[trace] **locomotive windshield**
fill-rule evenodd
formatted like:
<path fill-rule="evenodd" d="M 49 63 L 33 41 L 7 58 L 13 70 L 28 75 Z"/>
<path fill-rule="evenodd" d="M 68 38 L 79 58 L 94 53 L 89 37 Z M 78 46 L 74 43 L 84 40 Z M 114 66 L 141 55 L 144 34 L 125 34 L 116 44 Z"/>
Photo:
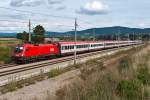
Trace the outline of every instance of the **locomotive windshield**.
<path fill-rule="evenodd" d="M 15 53 L 19 53 L 23 51 L 23 47 L 16 47 L 15 49 Z"/>

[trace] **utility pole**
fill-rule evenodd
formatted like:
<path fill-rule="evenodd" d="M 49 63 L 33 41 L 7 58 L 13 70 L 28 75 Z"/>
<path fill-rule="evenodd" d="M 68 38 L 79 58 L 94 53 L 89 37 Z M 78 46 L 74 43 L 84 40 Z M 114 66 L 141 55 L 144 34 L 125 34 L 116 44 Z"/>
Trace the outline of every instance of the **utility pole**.
<path fill-rule="evenodd" d="M 93 28 L 93 41 L 95 41 L 95 30 Z"/>
<path fill-rule="evenodd" d="M 141 33 L 138 33 L 138 40 L 141 40 Z"/>
<path fill-rule="evenodd" d="M 128 34 L 128 41 L 130 41 L 130 34 Z"/>
<path fill-rule="evenodd" d="M 135 35 L 133 31 L 133 42 L 135 39 Z"/>
<path fill-rule="evenodd" d="M 31 22 L 29 18 L 29 26 L 28 24 L 29 28 L 29 40 L 28 40 L 30 44 L 31 42 Z"/>
<path fill-rule="evenodd" d="M 75 38 L 74 42 L 75 40 L 74 53 L 74 64 L 76 64 L 76 60 L 77 50 L 76 52 L 77 48 L 76 44 L 77 40 L 77 25 L 78 27 L 77 23 L 77 19 L 75 17 L 75 28 L 74 32 L 75 30 L 75 35 L 74 40 Z"/>
<path fill-rule="evenodd" d="M 118 33 L 118 49 L 120 46 L 119 47 L 120 43 L 119 45 L 120 37 L 120 28 L 119 26 Z"/>
<path fill-rule="evenodd" d="M 118 35 L 119 34 L 115 33 L 115 38 L 116 42 L 118 39 Z"/>
<path fill-rule="evenodd" d="M 148 32 L 148 44 L 150 40 L 150 34 Z"/>
<path fill-rule="evenodd" d="M 120 29 L 119 27 L 118 34 L 118 41 L 122 40 L 120 38 Z"/>

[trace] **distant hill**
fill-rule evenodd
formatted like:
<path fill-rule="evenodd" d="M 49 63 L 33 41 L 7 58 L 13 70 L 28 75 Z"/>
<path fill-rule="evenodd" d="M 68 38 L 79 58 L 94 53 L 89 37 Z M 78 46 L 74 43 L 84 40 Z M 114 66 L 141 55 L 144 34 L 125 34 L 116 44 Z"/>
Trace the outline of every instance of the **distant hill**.
<path fill-rule="evenodd" d="M 99 28 L 95 28 L 84 30 L 78 32 L 78 35 L 91 35 L 91 32 L 92 34 L 94 29 L 95 34 L 98 35 L 103 35 L 116 34 L 118 33 L 123 34 L 130 34 L 135 33 L 135 34 L 139 33 L 137 34 L 142 33 L 150 33 L 150 28 L 141 29 L 139 28 L 133 28 L 123 27 L 118 26 L 114 27 L 109 27 Z M 74 32 L 69 32 L 71 34 L 74 34 Z M 68 32 L 66 33 L 67 35 L 68 33 Z"/>
<path fill-rule="evenodd" d="M 96 28 L 88 29 L 80 31 L 77 32 L 77 35 L 80 36 L 92 36 L 93 31 L 94 29 L 95 34 L 98 35 L 108 35 L 120 33 L 121 34 L 131 34 L 133 33 L 138 34 L 136 33 L 141 34 L 145 33 L 149 34 L 150 32 L 150 28 L 143 28 L 145 29 L 137 28 L 122 27 L 120 26 L 113 26 L 115 27 L 110 27 Z M 74 31 L 70 31 L 66 32 L 46 32 L 46 36 L 48 37 L 51 36 L 55 36 L 53 37 L 58 36 L 74 36 Z M 0 37 L 15 37 L 17 33 L 0 33 Z"/>
<path fill-rule="evenodd" d="M 6 37 L 11 38 L 15 38 L 17 33 L 0 33 L 0 37 Z"/>
<path fill-rule="evenodd" d="M 134 28 L 124 27 L 117 26 L 113 27 L 109 27 L 97 28 L 93 28 L 80 31 L 77 32 L 78 36 L 92 36 L 93 34 L 93 29 L 96 35 L 111 35 L 119 33 L 122 34 L 134 34 L 132 33 L 139 34 L 146 34 L 144 33 L 149 34 L 150 32 L 150 28 L 143 28 L 145 29 L 138 28 Z M 57 32 L 47 32 L 48 36 L 74 36 L 74 31 L 70 31 L 68 32 L 59 33 Z"/>

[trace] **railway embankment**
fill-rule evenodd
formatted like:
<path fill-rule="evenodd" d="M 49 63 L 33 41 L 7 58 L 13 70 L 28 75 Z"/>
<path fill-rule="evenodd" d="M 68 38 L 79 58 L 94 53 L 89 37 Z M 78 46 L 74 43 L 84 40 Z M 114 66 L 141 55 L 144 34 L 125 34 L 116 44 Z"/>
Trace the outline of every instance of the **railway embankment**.
<path fill-rule="evenodd" d="M 62 69 L 54 69 L 50 71 L 47 75 L 43 74 L 40 75 L 42 81 L 38 83 L 36 79 L 35 82 L 31 82 L 32 78 L 29 82 L 30 82 L 34 84 L 29 86 L 24 87 L 27 83 L 20 87 L 23 89 L 19 89 L 16 91 L 7 93 L 0 96 L 0 99 L 11 100 L 17 100 L 15 99 L 24 100 L 52 100 L 81 100 L 85 97 L 85 100 L 99 100 L 100 98 L 104 100 L 120 100 L 124 99 L 131 100 L 148 100 L 149 94 L 148 90 L 149 80 L 149 65 L 148 61 L 150 60 L 150 53 L 149 55 L 150 47 L 148 46 L 144 46 L 141 48 L 142 47 L 133 48 L 129 50 L 125 50 L 117 52 L 112 55 L 109 55 L 98 58 L 92 59 L 94 60 L 89 60 L 81 64 L 78 64 L 71 67 L 66 67 Z M 15 82 L 10 84 L 5 88 L 7 89 L 11 88 L 16 90 L 18 85 Z M 40 77 L 39 80 L 40 81 Z"/>

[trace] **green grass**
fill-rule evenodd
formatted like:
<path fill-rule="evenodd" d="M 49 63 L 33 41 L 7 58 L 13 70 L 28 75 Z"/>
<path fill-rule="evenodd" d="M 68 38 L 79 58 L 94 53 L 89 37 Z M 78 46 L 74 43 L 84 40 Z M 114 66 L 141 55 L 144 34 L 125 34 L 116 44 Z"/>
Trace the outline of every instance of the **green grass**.
<path fill-rule="evenodd" d="M 18 44 L 22 42 L 19 40 L 0 40 L 0 45 L 3 44 L 7 44 L 5 45 L 10 44 Z"/>
<path fill-rule="evenodd" d="M 137 72 L 137 79 L 145 85 L 149 85 L 150 83 L 150 74 L 147 66 L 145 65 L 141 65 Z"/>
<path fill-rule="evenodd" d="M 13 50 L 13 47 L 0 46 L 0 61 L 4 63 L 9 63 L 11 60 L 11 54 Z"/>
<path fill-rule="evenodd" d="M 18 40 L 0 40 L 0 64 L 5 63 L 9 63 L 11 60 L 11 55 L 13 51 L 13 49 L 15 45 L 19 44 L 22 42 Z M 10 46 L 11 44 L 12 46 Z M 14 45 L 14 46 L 13 46 L 13 45 Z"/>
<path fill-rule="evenodd" d="M 118 95 L 122 98 L 124 98 L 128 100 L 142 100 L 142 94 L 143 90 L 142 92 L 142 86 L 139 81 L 135 80 L 123 80 L 119 82 L 117 86 L 117 89 L 116 90 Z"/>

